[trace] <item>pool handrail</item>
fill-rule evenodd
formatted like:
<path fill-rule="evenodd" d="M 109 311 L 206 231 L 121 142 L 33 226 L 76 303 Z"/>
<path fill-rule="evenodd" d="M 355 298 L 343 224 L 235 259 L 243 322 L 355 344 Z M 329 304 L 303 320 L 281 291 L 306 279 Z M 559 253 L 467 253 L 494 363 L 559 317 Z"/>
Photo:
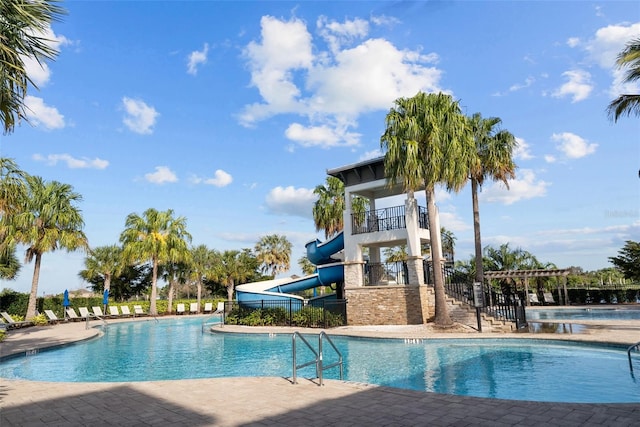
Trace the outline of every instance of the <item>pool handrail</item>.
<path fill-rule="evenodd" d="M 305 338 L 297 331 L 292 334 L 292 383 L 297 385 L 297 369 L 299 369 L 314 364 L 316 365 L 316 376 L 319 381 L 318 386 L 323 386 L 323 371 L 336 366 L 340 366 L 340 380 L 343 380 L 343 357 L 341 353 L 335 345 L 329 336 L 325 331 L 321 331 L 318 337 L 318 350 L 317 352 Z M 311 351 L 315 355 L 315 359 L 298 365 L 296 357 L 297 352 L 296 347 L 296 338 L 300 338 L 303 342 Z M 338 356 L 338 361 L 324 366 L 323 363 L 323 340 L 326 340 L 331 346 Z"/>
<path fill-rule="evenodd" d="M 632 345 L 628 347 L 627 351 L 629 363 L 629 365 L 631 373 L 633 373 L 633 368 L 631 356 L 631 352 L 634 348 L 637 352 L 637 350 L 640 350 L 640 342 L 636 342 L 638 343 Z"/>

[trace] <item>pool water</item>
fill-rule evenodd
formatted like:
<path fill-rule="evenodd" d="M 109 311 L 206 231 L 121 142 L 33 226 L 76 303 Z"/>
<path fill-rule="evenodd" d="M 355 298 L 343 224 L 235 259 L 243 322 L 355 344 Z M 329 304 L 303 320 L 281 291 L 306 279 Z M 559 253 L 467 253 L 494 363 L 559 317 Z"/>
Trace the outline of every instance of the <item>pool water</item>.
<path fill-rule="evenodd" d="M 445 339 L 423 340 L 373 339 L 333 336 L 332 340 L 344 355 L 344 380 L 417 390 L 469 396 L 536 401 L 567 402 L 640 402 L 640 385 L 630 373 L 625 349 L 548 340 L 544 341 L 521 339 Z M 91 382 L 110 382 L 253 376 L 292 377 L 292 342 L 290 334 L 258 335 L 201 332 L 201 318 L 182 319 L 123 323 L 109 325 L 103 337 L 56 349 L 7 359 L 0 363 L 0 377 L 45 381 Z M 297 345 L 297 364 L 312 360 L 312 353 L 299 341 Z M 338 359 L 325 342 L 324 364 L 328 365 Z M 298 371 L 298 377 L 315 378 L 314 367 L 306 367 Z M 337 367 L 324 372 L 324 378 L 337 379 L 340 375 Z M 317 347 L 317 336 L 306 336 L 308 341 Z M 640 356 L 636 356 L 636 366 L 640 372 Z"/>
<path fill-rule="evenodd" d="M 528 320 L 536 321 L 539 320 L 554 320 L 558 319 L 571 320 L 640 320 L 640 310 L 636 307 L 622 308 L 598 307 L 590 308 L 587 307 L 583 308 L 543 308 L 527 309 L 526 314 Z"/>

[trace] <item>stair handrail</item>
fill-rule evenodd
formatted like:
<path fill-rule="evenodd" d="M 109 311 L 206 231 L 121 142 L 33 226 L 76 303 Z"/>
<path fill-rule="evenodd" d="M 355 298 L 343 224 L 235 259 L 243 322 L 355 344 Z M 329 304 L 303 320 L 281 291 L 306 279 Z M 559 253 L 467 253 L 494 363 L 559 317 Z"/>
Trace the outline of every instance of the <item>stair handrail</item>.
<path fill-rule="evenodd" d="M 316 366 L 316 376 L 321 375 L 320 371 L 321 372 L 319 363 L 320 359 L 319 354 L 299 332 L 295 331 L 292 335 L 292 368 L 293 366 L 292 380 L 293 384 L 297 384 L 297 369 L 298 369 L 315 364 Z M 311 361 L 305 362 L 299 365 L 297 364 L 296 355 L 297 351 L 296 343 L 298 337 L 311 351 L 314 355 L 315 359 Z"/>
<path fill-rule="evenodd" d="M 333 342 L 330 337 L 325 331 L 321 331 L 319 335 L 319 354 L 320 362 L 319 360 L 320 373 L 319 382 L 322 387 L 323 383 L 323 377 L 322 373 L 324 370 L 339 366 L 340 370 L 339 369 L 340 375 L 339 377 L 341 381 L 343 378 L 343 356 L 339 350 Z M 327 365 L 323 365 L 323 348 L 322 344 L 324 338 L 331 346 L 335 352 L 338 356 L 338 360 L 331 364 Z"/>
<path fill-rule="evenodd" d="M 633 373 L 633 368 L 631 356 L 631 352 L 633 349 L 638 350 L 640 350 L 640 342 L 637 342 L 637 343 L 630 346 L 629 346 L 627 350 L 629 365 L 631 373 Z"/>

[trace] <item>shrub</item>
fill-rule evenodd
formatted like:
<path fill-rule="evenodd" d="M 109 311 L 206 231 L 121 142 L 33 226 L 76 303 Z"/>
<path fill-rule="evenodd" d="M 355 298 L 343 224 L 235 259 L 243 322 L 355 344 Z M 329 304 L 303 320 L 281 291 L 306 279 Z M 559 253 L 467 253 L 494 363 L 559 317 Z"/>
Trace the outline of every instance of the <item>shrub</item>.
<path fill-rule="evenodd" d="M 39 314 L 32 319 L 34 325 L 39 326 L 44 326 L 48 324 L 48 322 L 46 316 L 43 314 Z"/>

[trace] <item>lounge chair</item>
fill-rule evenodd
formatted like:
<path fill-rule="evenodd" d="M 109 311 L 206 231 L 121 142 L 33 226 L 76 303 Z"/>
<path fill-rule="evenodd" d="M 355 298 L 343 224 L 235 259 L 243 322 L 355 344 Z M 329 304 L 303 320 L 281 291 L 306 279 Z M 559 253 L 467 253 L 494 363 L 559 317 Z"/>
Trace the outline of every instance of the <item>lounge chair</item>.
<path fill-rule="evenodd" d="M 530 305 L 537 305 L 541 304 L 536 293 L 529 293 L 528 296 L 528 301 Z"/>
<path fill-rule="evenodd" d="M 67 317 L 72 321 L 82 320 L 83 319 L 79 316 L 77 314 L 74 309 L 75 308 L 69 307 L 66 311 Z"/>
<path fill-rule="evenodd" d="M 205 313 L 209 313 L 213 311 L 213 306 L 212 302 L 206 302 L 204 306 L 204 308 L 203 312 Z"/>
<path fill-rule="evenodd" d="M 109 306 L 109 313 L 110 317 L 120 317 L 120 313 L 118 307 L 119 306 Z"/>
<path fill-rule="evenodd" d="M 185 304 L 181 303 L 179 303 L 178 305 L 177 303 L 176 314 L 185 314 Z"/>
<path fill-rule="evenodd" d="M 190 303 L 190 314 L 198 314 L 198 303 Z"/>
<path fill-rule="evenodd" d="M 551 292 L 544 292 L 543 295 L 543 300 L 545 304 L 556 304 L 556 301 L 555 301 Z"/>
<path fill-rule="evenodd" d="M 79 307 L 79 314 L 81 318 L 85 319 L 91 317 L 91 313 L 89 312 L 87 307 Z"/>
<path fill-rule="evenodd" d="M 130 311 L 129 306 L 120 306 L 120 310 L 122 314 L 122 316 L 129 317 L 131 316 L 131 312 Z"/>
<path fill-rule="evenodd" d="M 63 319 L 58 318 L 56 314 L 51 310 L 47 310 L 44 310 L 46 317 L 47 315 L 48 321 L 49 323 L 53 323 L 54 324 L 59 322 Z"/>
<path fill-rule="evenodd" d="M 4 311 L 0 313 L 0 314 L 4 320 L 5 320 L 8 325 L 8 328 L 19 328 L 27 326 L 32 326 L 34 322 L 28 321 L 20 321 L 16 322 L 6 311 Z"/>
<path fill-rule="evenodd" d="M 224 314 L 225 310 L 225 302 L 218 302 L 216 310 L 213 314 Z"/>
<path fill-rule="evenodd" d="M 149 314 L 145 312 L 144 311 L 141 305 L 134 305 L 134 316 L 144 316 Z"/>
<path fill-rule="evenodd" d="M 104 318 L 105 317 L 104 314 L 99 306 L 94 306 L 92 307 L 93 315 L 100 318 Z"/>

